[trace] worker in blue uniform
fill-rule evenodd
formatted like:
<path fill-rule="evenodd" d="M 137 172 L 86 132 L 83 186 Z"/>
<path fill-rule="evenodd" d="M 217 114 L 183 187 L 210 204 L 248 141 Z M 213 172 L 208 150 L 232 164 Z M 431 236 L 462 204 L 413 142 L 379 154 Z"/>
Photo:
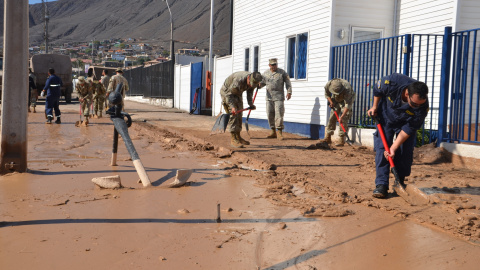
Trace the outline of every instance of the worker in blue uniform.
<path fill-rule="evenodd" d="M 373 197 L 380 198 L 385 198 L 388 194 L 390 165 L 388 161 L 389 155 L 393 160 L 399 175 L 400 184 L 404 185 L 405 177 L 410 175 L 413 161 L 413 152 L 415 144 L 416 132 L 423 124 L 429 110 L 428 97 L 428 89 L 427 85 L 402 74 L 394 73 L 379 80 L 373 92 L 374 98 L 373 105 L 368 111 L 368 115 L 377 117 L 384 131 L 387 143 L 390 148 L 390 152 L 386 151 L 378 130 L 374 135 L 374 148 L 376 152 L 375 160 L 376 166 L 376 176 L 375 183 L 376 187 L 373 192 Z M 394 142 L 394 135 L 396 138 Z"/>
<path fill-rule="evenodd" d="M 61 114 L 59 107 L 59 102 L 61 94 L 61 87 L 63 84 L 61 78 L 55 75 L 55 71 L 52 67 L 48 71 L 48 77 L 43 90 L 43 95 L 46 91 L 45 113 L 47 117 L 46 124 L 51 124 L 53 119 L 53 111 L 55 111 L 55 115 L 57 118 L 55 123 L 60 124 L 61 122 L 60 118 Z"/>

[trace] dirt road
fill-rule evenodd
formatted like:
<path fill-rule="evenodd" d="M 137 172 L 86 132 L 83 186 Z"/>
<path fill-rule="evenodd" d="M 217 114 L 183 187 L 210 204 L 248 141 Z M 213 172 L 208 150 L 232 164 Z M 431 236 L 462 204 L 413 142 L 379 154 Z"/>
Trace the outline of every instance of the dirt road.
<path fill-rule="evenodd" d="M 130 102 L 126 102 L 127 110 L 135 121 L 129 132 L 154 186 L 145 190 L 137 181 L 138 177 L 121 140 L 117 167 L 108 167 L 111 154 L 113 127 L 107 118 L 96 120 L 87 128 L 74 127 L 78 117 L 77 104 L 63 106 L 63 124 L 46 126 L 41 113 L 29 115 L 29 173 L 0 176 L 0 269 L 112 269 L 377 269 L 386 265 L 391 269 L 476 269 L 480 262 L 479 232 L 480 183 L 477 171 L 449 162 L 448 157 L 438 150 L 425 147 L 418 151 L 410 181 L 438 198 L 437 202 L 424 206 L 411 206 L 399 197 L 378 200 L 371 198 L 374 175 L 373 153 L 371 149 L 358 147 L 306 149 L 315 142 L 287 133 L 285 141 L 263 139 L 268 132 L 251 126 L 252 145 L 238 151 L 231 151 L 226 135 L 208 135 L 214 119 L 203 116 L 192 116 L 175 110 Z M 124 188 L 116 190 L 97 189 L 90 180 L 94 177 L 120 174 Z M 180 168 L 194 169 L 189 186 L 176 189 L 165 188 Z M 222 223 L 216 223 L 217 204 L 220 204 Z M 463 160 L 466 165 L 474 161 Z"/>

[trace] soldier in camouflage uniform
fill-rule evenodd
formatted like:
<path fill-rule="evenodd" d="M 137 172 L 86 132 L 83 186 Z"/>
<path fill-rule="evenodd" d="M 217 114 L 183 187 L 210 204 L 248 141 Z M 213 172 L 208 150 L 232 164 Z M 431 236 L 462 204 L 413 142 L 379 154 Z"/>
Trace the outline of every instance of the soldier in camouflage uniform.
<path fill-rule="evenodd" d="M 269 125 L 272 131 L 266 138 L 278 138 L 279 140 L 283 140 L 283 136 L 282 132 L 284 128 L 284 123 L 283 119 L 285 110 L 284 103 L 285 97 L 288 101 L 291 98 L 292 88 L 289 75 L 284 70 L 277 67 L 278 63 L 276 58 L 269 59 L 269 67 L 271 68 L 263 73 L 263 80 L 260 84 L 260 88 L 266 85 L 266 108 Z M 284 84 L 287 89 L 287 93 L 286 98 L 284 92 Z M 277 128 L 277 134 L 275 131 Z"/>
<path fill-rule="evenodd" d="M 99 81 L 95 80 L 92 83 L 92 87 L 94 107 L 94 114 L 97 118 L 101 118 L 102 116 L 102 112 L 105 100 L 106 91 L 103 85 Z"/>
<path fill-rule="evenodd" d="M 76 84 L 75 91 L 77 92 L 80 104 L 81 104 L 82 111 L 84 116 L 85 116 L 86 121 L 84 121 L 88 124 L 89 113 L 93 95 L 92 92 L 92 87 L 90 83 L 86 81 L 84 76 L 80 76 L 78 79 L 78 83 Z"/>
<path fill-rule="evenodd" d="M 122 97 L 122 110 L 125 111 L 124 102 L 125 95 L 126 93 L 129 89 L 128 81 L 123 77 L 123 71 L 121 68 L 117 68 L 119 69 L 116 69 L 116 75 L 112 76 L 109 83 L 106 96 L 108 99 L 109 94 L 114 91 L 115 91 L 117 86 L 119 83 L 123 83 L 121 91 Z"/>
<path fill-rule="evenodd" d="M 243 100 L 242 95 L 244 91 L 247 91 L 247 101 L 252 110 L 257 109 L 253 104 L 252 99 L 254 90 L 262 80 L 262 75 L 258 72 L 251 73 L 246 71 L 240 71 L 232 74 L 226 79 L 220 91 L 222 99 L 222 103 L 227 113 L 232 113 L 228 124 L 231 135 L 231 145 L 236 148 L 242 148 L 250 143 L 242 138 L 240 135 L 242 128 L 242 113 L 234 113 L 237 111 L 243 109 Z"/>
<path fill-rule="evenodd" d="M 106 69 L 105 68 L 102 72 L 101 82 L 105 89 L 108 89 L 110 78 L 110 76 L 108 74 L 108 70 Z M 108 109 L 107 99 L 105 97 L 105 109 Z"/>
<path fill-rule="evenodd" d="M 351 86 L 349 82 L 342 79 L 336 78 L 329 81 L 325 86 L 325 98 L 328 100 L 329 106 L 331 109 L 336 111 L 339 116 L 339 120 L 343 125 L 346 131 L 348 132 L 348 123 L 352 115 L 351 111 L 355 100 L 356 95 Z M 322 141 L 331 144 L 331 136 L 335 133 L 337 119 L 335 114 L 332 112 L 330 115 L 325 137 Z M 337 146 L 343 146 L 345 142 L 345 133 L 341 127 L 339 127 L 339 140 L 334 144 Z"/>

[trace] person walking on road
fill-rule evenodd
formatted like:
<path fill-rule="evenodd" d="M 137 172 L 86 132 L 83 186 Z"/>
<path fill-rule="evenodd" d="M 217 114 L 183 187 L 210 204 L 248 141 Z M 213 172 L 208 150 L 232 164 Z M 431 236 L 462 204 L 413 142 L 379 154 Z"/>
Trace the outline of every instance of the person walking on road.
<path fill-rule="evenodd" d="M 116 75 L 112 76 L 109 82 L 109 84 L 107 90 L 106 98 L 108 98 L 109 94 L 115 90 L 118 84 L 123 83 L 121 91 L 122 97 L 122 110 L 125 111 L 124 103 L 124 99 L 127 91 L 129 91 L 129 86 L 128 82 L 123 76 L 123 71 L 121 68 L 117 68 L 116 71 Z"/>
<path fill-rule="evenodd" d="M 92 100 L 93 96 L 92 91 L 92 85 L 88 82 L 86 81 L 84 76 L 80 76 L 76 85 L 75 90 L 77 92 L 80 104 L 81 104 L 81 111 L 86 119 L 85 122 L 87 125 L 89 122 L 90 111 L 90 107 Z"/>
<path fill-rule="evenodd" d="M 350 83 L 342 79 L 336 78 L 329 81 L 325 86 L 325 97 L 328 101 L 329 107 L 339 115 L 339 120 L 333 111 L 331 114 L 327 126 L 325 137 L 322 141 L 323 142 L 330 144 L 332 143 L 331 137 L 334 133 L 337 126 L 337 121 L 342 124 L 345 129 L 345 131 L 340 127 L 338 132 L 339 138 L 335 145 L 336 146 L 343 146 L 345 143 L 345 133 L 348 132 L 348 123 L 350 119 L 352 114 L 351 112 L 356 95 L 352 88 Z"/>
<path fill-rule="evenodd" d="M 252 110 L 256 109 L 252 100 L 254 90 L 262 80 L 262 75 L 258 72 L 251 73 L 246 71 L 240 71 L 232 74 L 225 80 L 220 92 L 222 99 L 222 104 L 226 112 L 232 114 L 229 120 L 228 125 L 231 135 L 231 146 L 237 148 L 242 148 L 250 143 L 242 138 L 240 135 L 242 128 L 242 112 L 236 114 L 236 111 L 243 109 L 243 97 L 242 99 L 243 92 L 247 91 L 247 101 L 249 106 Z"/>
<path fill-rule="evenodd" d="M 266 85 L 266 108 L 269 125 L 271 129 L 271 133 L 266 138 L 278 138 L 279 140 L 283 140 L 284 118 L 285 109 L 284 104 L 285 99 L 290 100 L 292 93 L 292 88 L 289 75 L 282 69 L 278 68 L 278 63 L 276 58 L 269 59 L 269 69 L 263 73 L 263 79 L 259 87 L 261 88 Z M 287 88 L 287 94 L 285 98 L 284 86 Z"/>
<path fill-rule="evenodd" d="M 103 104 L 104 106 L 106 91 L 102 83 L 96 80 L 93 80 L 92 84 L 91 84 L 93 96 L 94 108 L 94 116 L 98 118 L 102 118 Z"/>
<path fill-rule="evenodd" d="M 51 124 L 53 120 L 53 110 L 55 113 L 56 119 L 55 123 L 61 124 L 61 119 L 60 121 L 61 114 L 59 106 L 59 102 L 61 94 L 61 86 L 63 85 L 62 81 L 59 77 L 55 75 L 55 71 L 52 67 L 48 71 L 48 77 L 43 90 L 42 91 L 45 96 L 46 91 L 45 112 L 47 119 L 46 124 Z"/>
<path fill-rule="evenodd" d="M 29 70 L 30 74 L 29 75 L 29 90 L 28 95 L 29 93 L 28 108 L 28 112 L 31 112 L 30 107 L 30 106 L 33 107 L 33 113 L 36 113 L 36 103 L 38 96 L 37 87 L 35 83 L 35 77 L 32 72 L 30 68 Z"/>
<path fill-rule="evenodd" d="M 106 69 L 105 68 L 102 72 L 101 82 L 104 87 L 105 90 L 107 90 L 109 85 L 110 77 L 108 74 L 110 72 Z M 107 99 L 105 97 L 105 109 L 108 109 Z"/>
<path fill-rule="evenodd" d="M 416 131 L 421 128 L 427 115 L 429 110 L 428 96 L 428 87 L 425 83 L 420 82 L 402 74 L 395 73 L 388 76 L 383 77 L 377 84 L 373 92 L 374 98 L 373 105 L 367 112 L 369 116 L 373 116 L 377 118 L 383 128 L 386 140 L 390 148 L 390 152 L 386 151 L 380 135 L 378 131 L 374 133 L 374 143 L 376 170 L 375 188 L 373 192 L 373 197 L 378 198 L 385 198 L 388 194 L 390 165 L 388 161 L 388 157 L 392 157 L 400 179 L 400 184 L 404 185 L 405 177 L 410 175 L 413 161 L 413 152 L 415 144 Z M 395 142 L 392 140 L 396 136 Z"/>

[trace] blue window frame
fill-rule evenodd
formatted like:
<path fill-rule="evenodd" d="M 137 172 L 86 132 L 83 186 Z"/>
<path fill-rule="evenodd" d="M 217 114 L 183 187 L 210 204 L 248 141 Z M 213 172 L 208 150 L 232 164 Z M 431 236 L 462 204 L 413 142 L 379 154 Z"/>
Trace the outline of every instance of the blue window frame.
<path fill-rule="evenodd" d="M 253 58 L 254 56 L 253 62 L 254 60 L 253 65 L 253 71 L 258 72 L 259 64 L 259 46 L 254 46 L 254 54 Z"/>
<path fill-rule="evenodd" d="M 291 78 L 300 79 L 306 79 L 307 69 L 308 44 L 308 33 L 302 33 L 296 35 L 292 37 L 287 37 L 287 72 Z"/>
<path fill-rule="evenodd" d="M 244 64 L 245 62 L 244 67 L 244 71 L 249 71 L 249 66 L 250 62 L 249 64 L 250 56 L 250 50 L 249 48 L 245 48 L 245 53 Z"/>

